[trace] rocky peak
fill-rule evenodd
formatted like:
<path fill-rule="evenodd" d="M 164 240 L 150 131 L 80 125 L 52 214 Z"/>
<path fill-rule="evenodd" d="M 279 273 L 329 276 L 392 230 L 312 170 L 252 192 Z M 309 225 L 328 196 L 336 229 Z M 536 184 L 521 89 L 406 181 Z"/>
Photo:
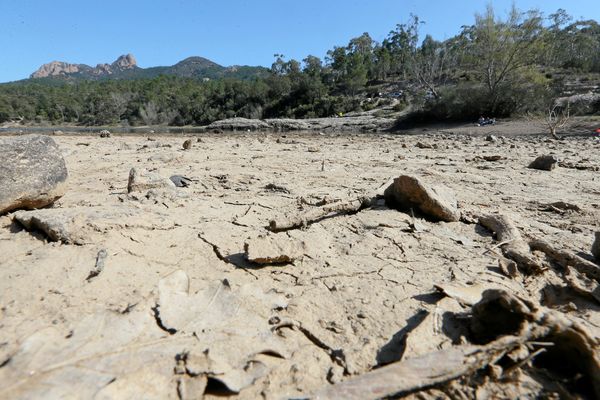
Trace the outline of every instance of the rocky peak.
<path fill-rule="evenodd" d="M 69 74 L 76 73 L 80 71 L 80 65 L 74 64 L 70 64 L 65 62 L 57 61 L 53 61 L 43 65 L 29 77 L 34 78 L 42 78 L 50 76 L 57 76 Z"/>
<path fill-rule="evenodd" d="M 137 62 L 135 58 L 132 54 L 128 54 L 126 55 L 121 55 L 116 61 L 111 64 L 112 67 L 117 68 L 122 70 L 127 69 L 131 69 L 137 67 Z"/>

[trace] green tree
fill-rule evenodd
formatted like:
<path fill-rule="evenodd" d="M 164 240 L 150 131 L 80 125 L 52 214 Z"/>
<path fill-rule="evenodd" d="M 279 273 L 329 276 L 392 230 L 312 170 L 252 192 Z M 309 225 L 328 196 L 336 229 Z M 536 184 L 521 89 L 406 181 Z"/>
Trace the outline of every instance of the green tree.
<path fill-rule="evenodd" d="M 493 7 L 489 3 L 484 14 L 476 14 L 474 26 L 464 28 L 462 34 L 467 38 L 466 57 L 465 61 L 473 68 L 476 75 L 483 84 L 485 88 L 489 105 L 489 111 L 494 114 L 500 111 L 501 102 L 508 100 L 515 86 L 522 82 L 522 77 L 526 70 L 530 70 L 541 49 L 542 17 L 538 11 L 520 12 L 513 6 L 506 20 L 497 19 Z"/>

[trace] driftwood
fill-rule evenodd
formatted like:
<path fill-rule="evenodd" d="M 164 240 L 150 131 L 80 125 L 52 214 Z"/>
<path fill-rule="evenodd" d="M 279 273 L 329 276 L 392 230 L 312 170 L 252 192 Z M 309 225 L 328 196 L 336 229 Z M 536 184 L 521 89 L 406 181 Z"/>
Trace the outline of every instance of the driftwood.
<path fill-rule="evenodd" d="M 339 215 L 348 214 L 352 214 L 370 206 L 375 201 L 370 197 L 366 196 L 350 200 L 331 203 L 319 207 L 311 208 L 300 214 L 289 215 L 285 215 L 279 219 L 270 220 L 268 229 L 274 232 L 279 232 L 304 227 L 327 218 Z"/>
<path fill-rule="evenodd" d="M 316 400 L 334 399 L 357 400 L 381 399 L 392 395 L 412 392 L 441 384 L 472 373 L 492 363 L 522 343 L 522 339 L 517 337 L 507 337 L 486 346 L 478 346 L 472 345 L 456 347 L 391 364 L 345 381 L 339 384 L 328 386 L 316 392 L 312 398 Z"/>
<path fill-rule="evenodd" d="M 507 215 L 494 214 L 479 217 L 480 224 L 496 234 L 496 238 L 501 244 L 502 251 L 505 257 L 514 261 L 523 270 L 527 273 L 540 273 L 548 267 L 532 256 L 530 252 L 529 245 L 522 237 L 518 229 Z"/>
<path fill-rule="evenodd" d="M 571 288 L 580 294 L 584 296 L 594 300 L 600 303 L 600 284 L 597 280 L 590 279 L 573 268 L 567 265 L 566 270 L 565 279 Z"/>
<path fill-rule="evenodd" d="M 394 363 L 359 376 L 351 378 L 341 383 L 323 388 L 314 393 L 312 399 L 345 399 L 349 400 L 386 398 L 390 396 L 406 394 L 439 385 L 463 376 L 467 376 L 487 366 L 492 366 L 501 358 L 518 348 L 525 352 L 523 359 L 508 367 L 507 371 L 522 367 L 527 361 L 543 352 L 538 350 L 527 355 L 532 345 L 547 345 L 546 353 L 550 356 L 542 363 L 542 367 L 551 370 L 555 368 L 561 369 L 561 365 L 552 365 L 553 360 L 561 360 L 577 369 L 573 374 L 573 380 L 583 375 L 590 384 L 589 390 L 600 397 L 600 359 L 597 349 L 599 343 L 582 327 L 562 314 L 517 297 L 503 290 L 488 290 L 483 293 L 483 299 L 472 307 L 471 329 L 475 336 L 483 341 L 484 345 L 463 345 Z"/>
<path fill-rule="evenodd" d="M 569 266 L 573 267 L 576 271 L 600 282 L 600 265 L 586 259 L 568 250 L 558 249 L 549 243 L 539 239 L 524 240 L 519 232 L 518 228 L 514 224 L 508 216 L 499 214 L 478 217 L 480 224 L 492 231 L 496 233 L 497 240 L 500 242 L 503 253 L 505 257 L 515 262 L 519 268 L 523 270 L 527 273 L 538 273 L 547 269 L 548 265 L 542 261 L 535 258 L 530 251 L 538 251 L 542 252 L 549 258 L 565 269 Z"/>
<path fill-rule="evenodd" d="M 564 268 L 571 266 L 582 274 L 600 281 L 600 266 L 582 257 L 567 250 L 557 249 L 550 244 L 542 240 L 533 240 L 529 242 L 529 244 L 532 250 L 536 250 L 544 252 L 548 257 L 552 259 Z"/>

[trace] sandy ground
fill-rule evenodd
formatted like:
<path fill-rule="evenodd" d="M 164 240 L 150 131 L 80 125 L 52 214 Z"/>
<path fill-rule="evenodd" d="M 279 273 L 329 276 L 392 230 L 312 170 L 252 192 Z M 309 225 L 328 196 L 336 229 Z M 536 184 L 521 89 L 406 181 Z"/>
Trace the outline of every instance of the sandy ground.
<path fill-rule="evenodd" d="M 591 137 L 576 137 L 554 142 L 543 137 L 508 137 L 492 143 L 479 136 L 439 134 L 419 135 L 317 135 L 256 133 L 190 136 L 114 137 L 58 136 L 54 138 L 63 150 L 70 174 L 68 192 L 52 208 L 134 210 L 124 219 L 115 218 L 85 225 L 83 245 L 54 243 L 38 232 L 30 233 L 12 220 L 12 214 L 0 217 L 0 382 L 5 394 L 34 387 L 41 373 L 11 382 L 12 361 L 30 337 L 50 326 L 67 339 L 88 316 L 101 313 L 153 315 L 150 305 L 157 296 L 159 281 L 181 270 L 189 277 L 189 293 L 197 293 L 214 281 L 226 279 L 234 292 L 245 285 L 284 297 L 287 305 L 269 310 L 270 323 L 289 321 L 303 329 L 282 329 L 278 338 L 286 353 L 284 357 L 261 356 L 269 369 L 235 396 L 242 398 L 300 398 L 321 387 L 408 356 L 404 336 L 417 326 L 427 311 L 433 311 L 442 296 L 434 290 L 434 284 L 453 283 L 505 288 L 583 321 L 596 337 L 600 336 L 600 305 L 581 297 L 545 276 L 509 278 L 498 270 L 498 250 L 492 234 L 478 224 L 432 222 L 378 205 L 354 214 L 329 218 L 304 228 L 277 234 L 303 245 L 304 256 L 289 264 L 259 267 L 243 260 L 244 242 L 266 232 L 268 221 L 284 213 L 296 213 L 325 198 L 346 199 L 372 193 L 398 174 L 413 173 L 454 191 L 462 214 L 502 212 L 511 215 L 523 234 L 543 238 L 559 247 L 588 255 L 595 231 L 600 231 L 600 141 Z M 127 178 L 131 167 L 151 169 L 167 177 L 176 173 L 194 179 L 192 186 L 153 196 L 127 194 Z M 527 169 L 528 163 L 541 154 L 556 154 L 564 164 L 550 172 Z M 87 279 L 102 248 L 108 253 L 103 271 L 92 279 Z M 544 205 L 559 201 L 575 204 L 581 211 L 549 209 Z M 178 397 L 176 375 L 164 381 L 170 397 Z M 166 363 L 175 369 L 177 353 L 166 356 Z M 183 139 L 195 140 L 191 150 L 182 150 Z M 484 161 L 483 156 L 500 155 L 500 161 Z M 543 393 L 543 387 L 532 385 L 531 393 Z M 106 385 L 117 383 L 120 377 L 112 377 Z M 434 148 L 417 148 L 418 141 Z M 280 190 L 266 188 L 270 183 Z"/>

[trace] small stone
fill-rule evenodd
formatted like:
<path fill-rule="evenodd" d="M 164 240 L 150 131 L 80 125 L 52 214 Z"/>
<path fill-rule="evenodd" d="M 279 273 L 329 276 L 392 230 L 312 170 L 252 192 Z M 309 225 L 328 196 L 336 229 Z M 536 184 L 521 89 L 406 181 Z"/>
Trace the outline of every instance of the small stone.
<path fill-rule="evenodd" d="M 415 146 L 418 148 L 423 149 L 430 149 L 434 147 L 430 144 L 421 142 L 417 142 Z"/>
<path fill-rule="evenodd" d="M 559 161 L 557 157 L 553 155 L 544 155 L 536 158 L 528 167 L 528 168 L 541 170 L 550 171 L 554 169 Z"/>
<path fill-rule="evenodd" d="M 179 175 L 174 175 L 169 178 L 173 183 L 174 183 L 176 187 L 188 187 L 192 184 L 192 180 L 189 178 Z"/>
<path fill-rule="evenodd" d="M 143 191 L 151 189 L 170 188 L 174 188 L 175 184 L 169 179 L 160 176 L 159 174 L 142 169 L 132 168 L 129 173 L 128 186 L 128 193 L 136 191 Z"/>
<path fill-rule="evenodd" d="M 502 159 L 503 157 L 499 155 L 485 155 L 487 156 L 483 156 L 483 158 L 485 161 L 492 162 L 498 161 Z"/>
<path fill-rule="evenodd" d="M 260 235 L 247 241 L 244 245 L 244 249 L 246 257 L 251 262 L 264 265 L 269 264 L 276 264 L 291 263 L 300 258 L 304 255 L 304 243 L 298 242 L 286 235 L 282 234 L 273 234 L 271 235 Z"/>
<path fill-rule="evenodd" d="M 486 136 L 485 140 L 489 142 L 494 142 L 494 143 L 498 142 L 498 138 L 496 136 L 492 135 L 487 135 L 489 136 Z"/>

